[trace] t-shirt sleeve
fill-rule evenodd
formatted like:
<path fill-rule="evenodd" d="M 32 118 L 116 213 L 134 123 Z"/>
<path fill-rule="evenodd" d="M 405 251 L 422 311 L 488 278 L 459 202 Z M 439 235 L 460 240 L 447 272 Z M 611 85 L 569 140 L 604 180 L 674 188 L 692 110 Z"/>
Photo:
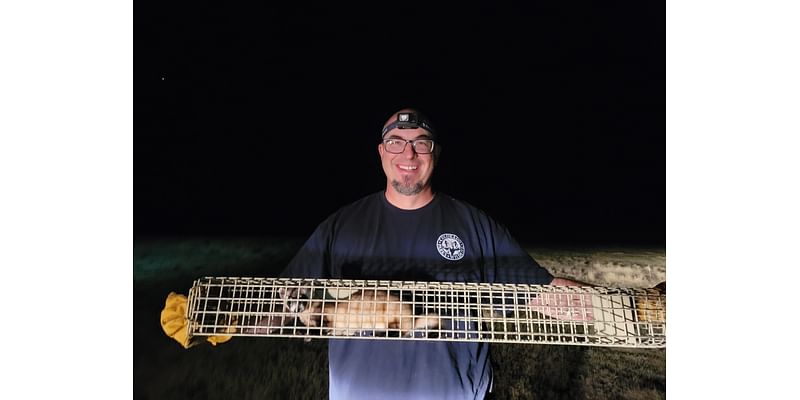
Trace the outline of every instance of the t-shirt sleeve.
<path fill-rule="evenodd" d="M 332 234 L 332 216 L 320 224 L 299 250 L 280 275 L 280 277 L 291 278 L 330 278 L 330 245 Z"/>
<path fill-rule="evenodd" d="M 486 266 L 487 280 L 494 283 L 546 284 L 550 284 L 554 277 L 533 259 L 528 252 L 524 250 L 505 227 L 494 221 L 490 221 L 493 241 L 494 257 Z"/>

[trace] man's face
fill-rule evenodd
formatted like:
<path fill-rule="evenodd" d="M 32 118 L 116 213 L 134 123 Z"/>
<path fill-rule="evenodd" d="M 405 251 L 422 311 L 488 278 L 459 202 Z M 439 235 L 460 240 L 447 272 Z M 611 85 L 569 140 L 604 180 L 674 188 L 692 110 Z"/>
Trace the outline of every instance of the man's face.
<path fill-rule="evenodd" d="M 409 196 L 417 194 L 430 187 L 430 180 L 434 167 L 434 154 L 416 154 L 411 143 L 407 143 L 403 152 L 398 154 L 391 153 L 386 150 L 382 142 L 378 148 L 385 174 L 389 183 L 398 193 Z M 417 127 L 416 129 L 393 129 L 384 136 L 384 140 L 394 138 L 409 140 L 422 139 L 430 139 L 430 132 Z"/>

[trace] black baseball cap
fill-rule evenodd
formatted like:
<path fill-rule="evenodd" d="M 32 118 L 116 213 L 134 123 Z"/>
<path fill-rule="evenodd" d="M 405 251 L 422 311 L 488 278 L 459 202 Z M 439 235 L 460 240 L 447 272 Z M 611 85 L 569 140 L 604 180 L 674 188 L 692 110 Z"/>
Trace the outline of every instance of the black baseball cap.
<path fill-rule="evenodd" d="M 431 123 L 421 112 L 411 110 L 413 111 L 406 111 L 397 113 L 396 120 L 384 127 L 381 134 L 381 141 L 388 132 L 394 129 L 410 129 L 421 128 L 427 130 L 431 135 L 431 139 L 436 140 L 437 138 L 437 134 Z"/>

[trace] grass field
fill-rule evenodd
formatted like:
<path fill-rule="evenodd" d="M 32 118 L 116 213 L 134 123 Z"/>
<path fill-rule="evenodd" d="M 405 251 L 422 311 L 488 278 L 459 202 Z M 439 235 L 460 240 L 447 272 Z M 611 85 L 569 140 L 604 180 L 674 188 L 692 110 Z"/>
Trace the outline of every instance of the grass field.
<path fill-rule="evenodd" d="M 276 276 L 299 248 L 304 239 L 268 238 L 138 238 L 134 245 L 134 399 L 327 399 L 327 342 L 323 340 L 305 341 L 285 338 L 235 338 L 216 347 L 205 344 L 186 350 L 163 333 L 159 324 L 159 315 L 169 291 L 186 294 L 194 279 L 203 276 Z M 491 348 L 495 371 L 494 399 L 661 399 L 666 397 L 666 350 L 649 350 L 526 344 L 496 344 Z M 600 285 L 633 287 L 651 286 L 665 279 L 665 259 L 663 249 L 586 249 L 554 250 L 533 248 L 529 252 L 545 267 L 558 276 L 566 276 Z"/>

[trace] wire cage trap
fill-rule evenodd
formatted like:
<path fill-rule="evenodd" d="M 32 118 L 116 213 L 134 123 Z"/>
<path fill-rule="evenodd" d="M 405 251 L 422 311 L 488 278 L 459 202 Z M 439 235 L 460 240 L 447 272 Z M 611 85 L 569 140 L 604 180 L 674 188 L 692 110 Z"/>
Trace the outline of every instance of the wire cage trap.
<path fill-rule="evenodd" d="M 195 281 L 188 295 L 187 317 L 189 336 L 207 336 L 218 335 L 288 337 L 305 339 L 343 337 L 356 339 L 431 340 L 507 343 L 527 343 L 644 348 L 666 348 L 666 295 L 654 289 L 615 288 L 513 284 L 371 280 L 206 277 Z"/>

